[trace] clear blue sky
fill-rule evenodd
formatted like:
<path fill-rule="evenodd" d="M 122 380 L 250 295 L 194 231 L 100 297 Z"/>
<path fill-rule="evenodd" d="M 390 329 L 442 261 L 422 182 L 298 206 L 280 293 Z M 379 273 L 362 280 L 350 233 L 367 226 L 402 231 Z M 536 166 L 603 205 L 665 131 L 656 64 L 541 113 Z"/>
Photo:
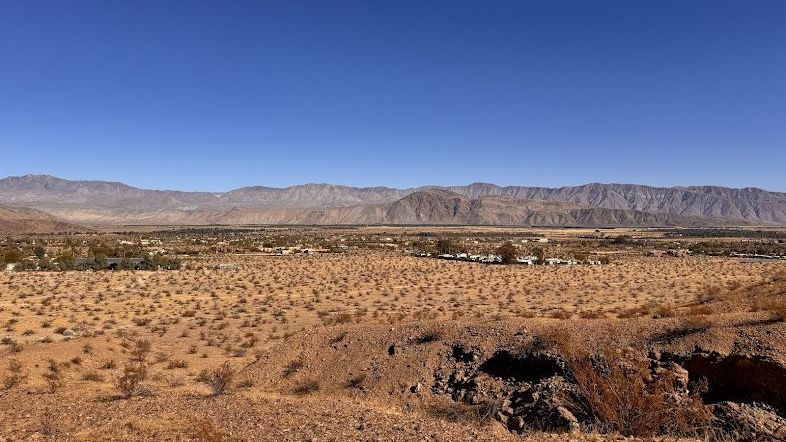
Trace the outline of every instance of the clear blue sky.
<path fill-rule="evenodd" d="M 116 180 L 143 187 L 219 191 L 252 184 L 280 186 L 309 182 L 367 185 L 465 184 L 480 181 L 508 184 L 559 186 L 595 182 L 626 182 L 659 185 L 715 184 L 786 191 L 786 1 L 653 0 L 379 1 L 358 0 L 280 1 L 0 1 L 0 176 L 45 173 L 70 178 Z"/>

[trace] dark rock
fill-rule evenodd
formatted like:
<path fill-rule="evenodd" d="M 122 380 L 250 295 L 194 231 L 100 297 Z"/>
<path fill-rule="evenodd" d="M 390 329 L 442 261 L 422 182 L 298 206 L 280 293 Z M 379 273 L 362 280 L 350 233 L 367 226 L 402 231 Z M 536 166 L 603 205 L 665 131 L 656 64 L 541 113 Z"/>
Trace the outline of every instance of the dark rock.
<path fill-rule="evenodd" d="M 512 416 L 508 421 L 508 428 L 513 431 L 521 431 L 525 429 L 526 423 L 524 419 L 520 416 Z"/>
<path fill-rule="evenodd" d="M 459 344 L 452 347 L 452 358 L 459 362 L 471 363 L 477 361 L 477 354 L 475 350 L 467 348 L 463 344 Z"/>

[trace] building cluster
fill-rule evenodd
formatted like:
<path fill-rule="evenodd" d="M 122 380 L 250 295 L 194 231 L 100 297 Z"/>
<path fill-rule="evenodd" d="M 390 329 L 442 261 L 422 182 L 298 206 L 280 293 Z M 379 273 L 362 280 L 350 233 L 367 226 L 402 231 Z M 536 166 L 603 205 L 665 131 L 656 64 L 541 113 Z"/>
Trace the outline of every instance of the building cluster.
<path fill-rule="evenodd" d="M 786 260 L 786 256 L 776 255 L 759 254 L 745 253 L 731 253 L 730 256 L 732 257 L 752 259 L 759 260 Z"/>
<path fill-rule="evenodd" d="M 661 257 L 663 256 L 682 257 L 686 257 L 692 255 L 692 251 L 687 249 L 676 249 L 660 250 L 654 249 L 647 252 L 647 256 Z"/>
<path fill-rule="evenodd" d="M 274 255 L 308 254 L 327 253 L 331 252 L 331 250 L 326 248 L 320 248 L 297 246 L 286 247 L 284 246 L 277 247 L 260 247 L 260 251 L 263 253 Z"/>
<path fill-rule="evenodd" d="M 416 252 L 414 256 L 423 257 L 429 257 L 446 260 L 465 261 L 492 264 L 501 264 L 503 260 L 502 256 L 495 254 L 480 255 L 464 253 L 450 254 L 434 254 L 426 252 Z M 572 259 L 566 259 L 553 257 L 543 259 L 543 265 L 577 265 L 581 264 L 592 265 L 599 265 L 603 263 L 600 260 L 590 259 L 583 261 Z M 516 258 L 516 263 L 524 265 L 536 265 L 540 263 L 538 258 L 534 256 L 522 256 Z"/>

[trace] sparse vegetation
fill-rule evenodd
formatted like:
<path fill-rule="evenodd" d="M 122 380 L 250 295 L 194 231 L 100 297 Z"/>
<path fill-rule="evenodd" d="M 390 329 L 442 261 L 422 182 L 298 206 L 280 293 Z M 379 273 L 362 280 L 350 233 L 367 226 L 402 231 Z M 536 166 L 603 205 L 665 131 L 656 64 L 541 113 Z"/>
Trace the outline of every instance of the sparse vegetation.
<path fill-rule="evenodd" d="M 314 401 L 349 395 L 355 403 L 375 399 L 379 392 L 398 396 L 393 403 L 427 412 L 426 416 L 473 427 L 493 424 L 508 407 L 497 398 L 467 396 L 453 404 L 435 404 L 431 376 L 386 379 L 378 370 L 419 353 L 449 357 L 444 348 L 462 324 L 482 336 L 486 326 L 524 321 L 514 347 L 518 353 L 577 354 L 595 344 L 577 339 L 584 331 L 613 324 L 658 324 L 652 335 L 634 336 L 633 350 L 678 343 L 737 327 L 781 326 L 786 314 L 786 272 L 779 262 L 749 262 L 722 257 L 658 257 L 645 255 L 652 245 L 637 232 L 626 232 L 630 240 L 576 239 L 587 232 L 563 232 L 559 238 L 540 243 L 535 235 L 490 230 L 481 234 L 440 228 L 439 233 L 379 234 L 372 230 L 333 233 L 332 246 L 343 253 L 253 255 L 237 259 L 229 253 L 258 250 L 250 236 L 209 231 L 175 233 L 156 247 L 191 249 L 179 272 L 0 272 L 0 348 L 11 362 L 0 369 L 5 394 L 45 393 L 53 401 L 81 394 L 114 403 L 100 393 L 113 387 L 119 397 L 171 404 L 193 396 L 194 382 L 206 386 L 216 403 L 255 400 L 271 390 L 290 401 Z M 629 349 L 615 348 L 609 355 L 567 358 L 572 368 L 565 378 L 576 383 L 579 395 L 565 398 L 565 406 L 581 421 L 582 431 L 608 432 L 645 437 L 652 435 L 712 438 L 701 396 L 677 403 L 666 400 L 679 392 L 629 355 Z M 412 257 L 409 248 L 434 252 L 438 242 L 443 251 L 472 253 L 604 260 L 613 256 L 609 266 L 505 266 Z M 299 236 L 272 233 L 258 242 L 316 247 L 319 232 Z M 379 326 L 393 334 L 414 324 L 414 331 L 370 349 L 362 347 Z M 490 359 L 489 351 L 466 350 L 474 356 L 460 356 L 462 370 Z M 139 419 L 118 431 L 139 435 L 162 431 Z M 46 259 L 61 256 L 64 242 L 47 237 Z M 324 346 L 318 358 L 298 343 L 317 335 L 324 337 L 308 345 Z M 189 427 L 185 436 L 209 441 L 211 432 Z M 89 246 L 72 240 L 68 254 L 82 257 Z M 36 256 L 30 243 L 17 245 L 21 258 Z M 415 374 L 426 360 L 404 362 Z M 547 323 L 534 338 L 529 323 Z M 236 263 L 233 271 L 217 270 L 224 261 Z M 375 355 L 374 364 L 355 359 L 365 354 Z M 241 388 L 252 398 L 225 393 Z M 323 364 L 340 356 L 340 367 Z M 631 391 L 626 397 L 614 397 L 613 391 Z M 370 245 L 382 243 L 398 245 L 385 249 Z M 271 349 L 288 349 L 281 356 Z M 506 421 L 517 432 L 527 432 Z"/>

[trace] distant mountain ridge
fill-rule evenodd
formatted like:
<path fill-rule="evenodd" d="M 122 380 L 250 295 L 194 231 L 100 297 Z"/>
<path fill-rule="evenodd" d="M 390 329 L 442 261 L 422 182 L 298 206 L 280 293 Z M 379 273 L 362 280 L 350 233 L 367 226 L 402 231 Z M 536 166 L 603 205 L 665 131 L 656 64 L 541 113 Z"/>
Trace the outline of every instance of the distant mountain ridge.
<path fill-rule="evenodd" d="M 714 186 L 662 187 L 628 184 L 591 184 L 558 188 L 511 186 L 478 183 L 462 186 L 426 186 L 417 188 L 357 187 L 326 184 L 307 184 L 283 188 L 255 186 L 219 193 L 139 189 L 122 183 L 99 181 L 72 181 L 45 175 L 0 178 L 0 204 L 30 207 L 48 212 L 73 222 L 89 223 L 170 224 L 249 223 L 272 224 L 503 224 L 612 226 L 617 225 L 671 225 L 761 224 L 786 225 L 786 193 L 765 191 L 757 188 L 736 189 Z"/>

